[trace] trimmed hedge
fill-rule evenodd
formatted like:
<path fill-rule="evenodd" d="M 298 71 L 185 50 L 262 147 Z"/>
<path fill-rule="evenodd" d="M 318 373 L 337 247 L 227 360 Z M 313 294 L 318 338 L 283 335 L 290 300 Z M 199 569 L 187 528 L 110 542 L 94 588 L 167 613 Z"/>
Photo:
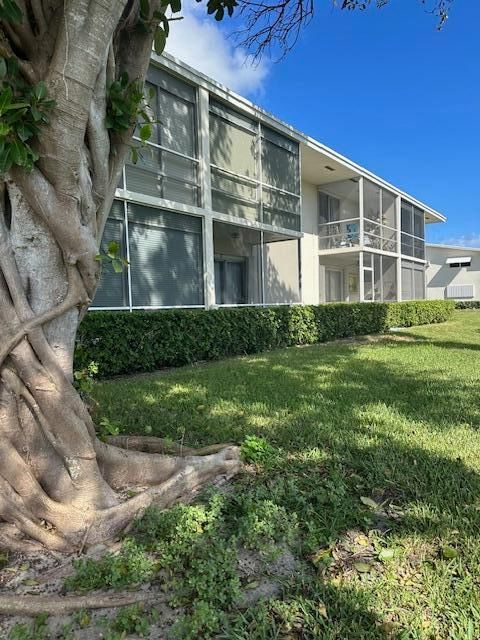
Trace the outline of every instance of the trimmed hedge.
<path fill-rule="evenodd" d="M 447 321 L 453 311 L 455 303 L 448 301 L 415 301 L 396 303 L 339 303 L 314 306 L 297 306 L 228 308 L 209 310 L 177 310 L 124 312 L 114 311 L 95 311 L 87 314 L 79 328 L 75 358 L 75 369 L 84 369 L 92 360 L 98 364 L 100 377 L 157 370 L 163 367 L 179 366 L 199 361 L 213 360 L 230 356 L 256 353 L 276 348 L 317 343 L 335 339 L 386 332 L 391 328 Z"/>
<path fill-rule="evenodd" d="M 464 310 L 467 309 L 480 309 L 480 300 L 471 300 L 467 301 L 456 301 L 455 306 L 456 309 Z"/>

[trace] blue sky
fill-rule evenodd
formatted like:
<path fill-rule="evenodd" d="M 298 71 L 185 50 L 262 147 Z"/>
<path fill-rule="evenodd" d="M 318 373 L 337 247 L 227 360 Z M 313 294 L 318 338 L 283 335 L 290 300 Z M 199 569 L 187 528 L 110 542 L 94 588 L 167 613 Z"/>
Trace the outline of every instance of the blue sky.
<path fill-rule="evenodd" d="M 376 173 L 447 215 L 448 223 L 428 226 L 429 241 L 480 246 L 480 39 L 478 35 L 480 20 L 480 1 L 455 0 L 448 23 L 438 33 L 435 18 L 425 12 L 419 0 L 391 0 L 389 5 L 380 10 L 373 8 L 365 12 L 347 12 L 332 8 L 330 0 L 317 0 L 315 17 L 291 53 L 277 63 L 265 59 L 257 68 L 244 64 L 245 53 L 227 37 L 228 23 L 219 27 L 199 13 L 201 5 L 179 27 L 170 44 L 170 50 L 176 55 L 242 93 L 279 117 Z"/>

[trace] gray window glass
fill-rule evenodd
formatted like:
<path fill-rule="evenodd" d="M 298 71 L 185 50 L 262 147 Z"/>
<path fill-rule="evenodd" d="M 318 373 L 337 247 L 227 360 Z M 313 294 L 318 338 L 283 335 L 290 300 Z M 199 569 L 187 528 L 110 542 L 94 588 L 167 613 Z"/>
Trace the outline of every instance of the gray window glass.
<path fill-rule="evenodd" d="M 263 182 L 271 186 L 287 191 L 298 194 L 300 186 L 299 165 L 298 144 L 292 141 L 278 133 L 262 126 L 262 178 Z"/>
<path fill-rule="evenodd" d="M 128 158 L 125 169 L 126 188 L 131 191 L 187 204 L 198 205 L 198 188 L 197 163 L 189 158 L 197 156 L 195 97 L 195 90 L 187 84 L 157 69 L 151 69 L 146 87 L 147 112 L 154 122 L 150 142 L 163 147 L 159 149 L 152 145 L 138 146 L 139 159 L 135 164 Z"/>
<path fill-rule="evenodd" d="M 106 260 L 102 262 L 102 269 L 100 283 L 95 296 L 92 307 L 124 307 L 128 306 L 128 275 L 126 266 L 120 274 L 114 271 L 110 261 Z M 101 245 L 101 252 L 104 253 L 107 249 L 108 244 L 112 241 L 118 242 L 119 247 L 119 257 L 126 259 L 127 254 L 126 250 L 124 216 L 123 202 L 119 201 L 115 201 L 106 224 Z"/>
<path fill-rule="evenodd" d="M 200 219 L 194 217 L 132 204 L 128 204 L 129 228 L 130 264 L 133 306 L 160 306 L 203 305 L 203 283 L 202 228 Z"/>

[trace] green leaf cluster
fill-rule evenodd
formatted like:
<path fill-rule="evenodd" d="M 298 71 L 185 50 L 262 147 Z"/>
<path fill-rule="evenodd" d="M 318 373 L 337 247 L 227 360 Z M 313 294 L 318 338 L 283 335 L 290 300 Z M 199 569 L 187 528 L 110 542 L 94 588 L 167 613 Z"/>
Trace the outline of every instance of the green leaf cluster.
<path fill-rule="evenodd" d="M 46 85 L 42 80 L 33 86 L 23 79 L 19 71 L 17 59 L 13 57 L 7 58 L 0 57 L 0 174 L 5 173 L 15 166 L 19 166 L 31 171 L 38 158 L 38 154 L 32 146 L 40 133 L 42 127 L 49 123 L 49 113 L 55 105 L 54 101 L 48 98 Z"/>
<path fill-rule="evenodd" d="M 214 14 L 215 20 L 220 21 L 224 18 L 226 11 L 228 16 L 232 17 L 234 12 L 234 8 L 239 5 L 236 0 L 208 0 L 207 7 L 207 11 L 209 15 Z M 198 3 L 202 0 L 197 0 Z"/>
<path fill-rule="evenodd" d="M 126 131 L 136 123 L 139 112 L 143 110 L 141 108 L 143 97 L 143 84 L 137 81 L 130 81 L 127 72 L 120 74 L 118 79 L 113 82 L 108 89 L 107 96 L 107 104 L 106 127 L 115 132 L 121 132 Z"/>
<path fill-rule="evenodd" d="M 105 262 L 110 263 L 115 273 L 120 273 L 123 271 L 124 267 L 128 266 L 128 261 L 120 256 L 120 246 L 118 242 L 114 241 L 110 241 L 107 245 L 106 249 L 96 256 L 95 259 L 99 262 Z"/>
<path fill-rule="evenodd" d="M 21 23 L 23 19 L 23 15 L 22 11 L 18 5 L 14 0 L 0 0 L 0 20 L 4 20 L 11 23 Z"/>

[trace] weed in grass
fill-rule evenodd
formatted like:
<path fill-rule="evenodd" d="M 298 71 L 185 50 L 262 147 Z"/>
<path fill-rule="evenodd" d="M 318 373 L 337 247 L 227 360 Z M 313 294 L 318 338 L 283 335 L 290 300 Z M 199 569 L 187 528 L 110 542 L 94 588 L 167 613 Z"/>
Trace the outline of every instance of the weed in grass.
<path fill-rule="evenodd" d="M 9 640 L 50 640 L 50 631 L 47 623 L 48 615 L 44 614 L 40 614 L 30 623 L 17 623 L 12 628 L 9 635 Z"/>
<path fill-rule="evenodd" d="M 87 591 L 104 588 L 122 589 L 137 584 L 147 582 L 153 577 L 156 568 L 155 563 L 149 556 L 143 547 L 131 539 L 125 539 L 119 555 L 107 554 L 99 560 L 94 560 L 90 558 L 80 559 L 74 562 L 75 574 L 65 580 L 66 589 L 72 591 Z"/>
<path fill-rule="evenodd" d="M 263 464 L 268 464 L 276 461 L 279 452 L 264 438 L 253 435 L 247 435 L 241 445 L 241 454 L 242 458 L 246 463 Z"/>
<path fill-rule="evenodd" d="M 150 624 L 158 620 L 158 612 L 154 609 L 147 612 L 141 604 L 137 604 L 128 607 L 122 608 L 109 626 L 109 631 L 120 634 L 122 638 L 126 637 L 130 634 L 135 634 L 142 637 L 147 637 L 150 632 Z"/>

